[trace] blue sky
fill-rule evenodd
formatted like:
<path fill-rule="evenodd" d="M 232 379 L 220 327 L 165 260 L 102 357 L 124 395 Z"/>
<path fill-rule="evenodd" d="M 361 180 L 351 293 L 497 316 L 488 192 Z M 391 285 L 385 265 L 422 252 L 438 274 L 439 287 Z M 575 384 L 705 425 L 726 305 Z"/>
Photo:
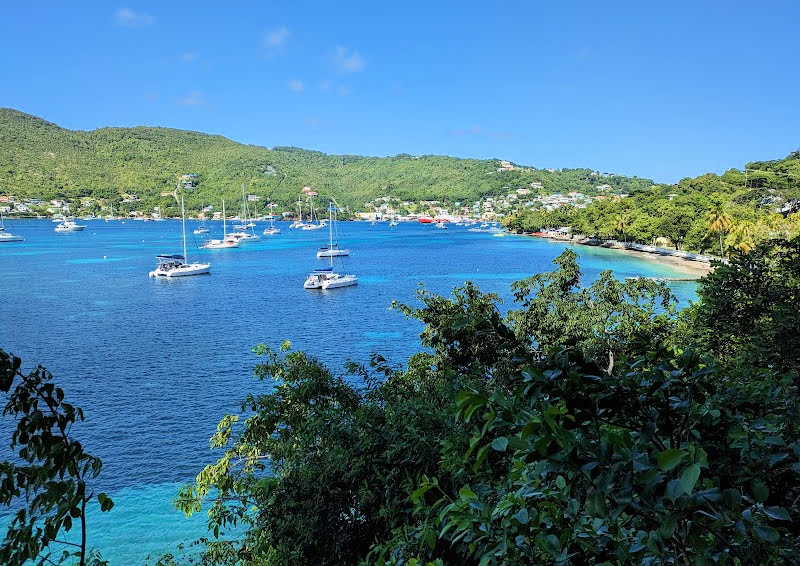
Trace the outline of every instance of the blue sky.
<path fill-rule="evenodd" d="M 225 2 L 21 2 L 0 0 L 0 106 L 17 108 L 75 130 L 109 126 L 155 125 L 221 134 L 240 142 L 269 146 L 292 145 L 328 152 L 384 156 L 404 153 L 504 159 L 538 167 L 587 167 L 672 182 L 708 171 L 720 172 L 752 160 L 780 158 L 800 146 L 799 2 L 567 2 Z"/>

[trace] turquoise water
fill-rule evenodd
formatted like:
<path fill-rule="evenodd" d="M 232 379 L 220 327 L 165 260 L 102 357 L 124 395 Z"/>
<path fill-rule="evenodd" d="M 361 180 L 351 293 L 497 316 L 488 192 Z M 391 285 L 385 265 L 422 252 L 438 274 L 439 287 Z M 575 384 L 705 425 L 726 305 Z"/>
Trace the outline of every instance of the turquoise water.
<path fill-rule="evenodd" d="M 413 303 L 420 282 L 434 292 L 446 294 L 469 279 L 511 303 L 510 282 L 554 267 L 551 262 L 567 245 L 520 236 L 493 237 L 454 227 L 442 232 L 429 225 L 341 223 L 352 255 L 340 261 L 344 271 L 359 275 L 359 286 L 326 292 L 303 290 L 302 285 L 307 271 L 325 263 L 314 258 L 316 248 L 323 244 L 328 232 L 290 230 L 281 222 L 282 234 L 232 250 L 196 251 L 191 234 L 189 257 L 212 262 L 212 275 L 170 280 L 148 278 L 158 253 L 180 253 L 180 222 L 170 221 L 149 223 L 85 221 L 88 226 L 82 233 L 56 234 L 49 220 L 11 222 L 9 229 L 27 238 L 22 244 L 0 244 L 0 299 L 3 305 L 0 347 L 21 357 L 27 368 L 39 363 L 51 370 L 70 401 L 84 408 L 87 420 L 74 431 L 91 453 L 101 456 L 105 466 L 97 487 L 115 497 L 114 511 L 89 521 L 89 540 L 114 565 L 142 564 L 146 556 L 172 551 L 177 543 L 205 535 L 204 515 L 188 520 L 172 509 L 171 500 L 181 482 L 190 481 L 202 466 L 214 460 L 207 443 L 222 415 L 236 410 L 243 395 L 270 387 L 251 378 L 251 367 L 258 361 L 251 351 L 258 342 L 277 347 L 286 339 L 340 370 L 346 360 L 367 361 L 371 352 L 380 352 L 392 363 L 402 363 L 418 347 L 419 326 L 388 308 L 393 299 Z M 587 282 L 608 268 L 620 277 L 681 275 L 671 268 L 612 250 L 576 246 Z M 695 283 L 678 281 L 671 286 L 683 304 L 694 297 Z M 8 422 L 0 426 L 3 439 L 7 438 Z"/>

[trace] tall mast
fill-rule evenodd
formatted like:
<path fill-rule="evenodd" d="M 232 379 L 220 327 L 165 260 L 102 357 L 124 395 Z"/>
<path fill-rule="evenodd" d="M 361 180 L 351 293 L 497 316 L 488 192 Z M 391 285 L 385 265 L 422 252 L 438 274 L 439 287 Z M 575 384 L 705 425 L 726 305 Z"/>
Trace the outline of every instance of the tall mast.
<path fill-rule="evenodd" d="M 226 237 L 226 231 L 225 210 L 225 202 L 226 201 L 222 200 L 222 204 L 223 222 L 223 241 Z"/>
<path fill-rule="evenodd" d="M 183 247 L 183 251 L 184 261 L 188 263 L 186 252 L 186 242 L 185 219 L 185 213 L 184 198 L 182 194 L 181 199 L 182 223 Z"/>
<path fill-rule="evenodd" d="M 247 212 L 246 208 L 245 191 L 245 186 L 243 182 L 241 186 L 242 190 L 242 216 L 243 214 L 242 222 L 243 224 L 247 222 Z"/>
<path fill-rule="evenodd" d="M 333 254 L 332 230 L 333 219 L 332 221 L 333 207 L 332 203 L 329 203 L 329 247 L 330 261 L 331 269 L 333 266 L 333 260 L 332 262 Z"/>

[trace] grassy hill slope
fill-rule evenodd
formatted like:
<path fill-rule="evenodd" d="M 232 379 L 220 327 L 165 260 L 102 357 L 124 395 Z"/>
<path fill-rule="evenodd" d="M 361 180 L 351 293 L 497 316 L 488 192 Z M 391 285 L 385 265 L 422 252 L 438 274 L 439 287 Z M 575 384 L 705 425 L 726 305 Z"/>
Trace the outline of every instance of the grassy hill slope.
<path fill-rule="evenodd" d="M 189 203 L 195 208 L 200 202 L 215 203 L 221 199 L 236 200 L 244 182 L 248 191 L 291 207 L 303 186 L 310 185 L 324 196 L 333 195 L 338 201 L 356 208 L 377 197 L 394 196 L 402 200 L 470 201 L 485 196 L 507 193 L 509 189 L 529 187 L 531 182 L 541 182 L 546 193 L 574 190 L 592 194 L 597 184 L 607 184 L 620 191 L 635 192 L 648 189 L 652 184 L 651 180 L 612 175 L 603 178 L 588 169 L 550 171 L 525 168 L 498 172 L 499 160 L 462 159 L 449 157 L 400 155 L 382 158 L 345 155 L 331 155 L 290 147 L 268 148 L 237 143 L 221 136 L 189 131 L 150 127 L 104 128 L 88 132 L 68 130 L 36 117 L 11 109 L 0 109 L 0 193 L 26 197 L 75 199 L 88 196 L 113 199 L 124 193 L 135 193 L 147 204 L 171 204 L 158 194 L 173 189 L 180 173 L 198 174 L 198 183 Z"/>

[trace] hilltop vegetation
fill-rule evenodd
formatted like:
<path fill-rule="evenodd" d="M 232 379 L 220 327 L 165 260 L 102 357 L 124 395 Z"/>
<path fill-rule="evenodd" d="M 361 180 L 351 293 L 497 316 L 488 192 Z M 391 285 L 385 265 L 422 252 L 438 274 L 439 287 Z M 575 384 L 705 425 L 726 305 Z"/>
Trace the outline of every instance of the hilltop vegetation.
<path fill-rule="evenodd" d="M 472 201 L 541 182 L 542 191 L 551 193 L 572 190 L 594 195 L 597 184 L 607 184 L 617 192 L 632 193 L 650 189 L 651 180 L 612 175 L 602 177 L 589 169 L 545 170 L 523 167 L 500 171 L 500 160 L 461 159 L 442 156 L 413 156 L 405 154 L 385 158 L 348 155 L 332 155 L 291 147 L 267 148 L 237 143 L 221 136 L 188 131 L 152 127 L 104 128 L 87 132 L 68 130 L 36 117 L 10 109 L 0 109 L 0 194 L 42 199 L 63 198 L 71 200 L 87 197 L 116 201 L 124 194 L 135 194 L 142 199 L 142 207 L 159 205 L 166 208 L 173 205 L 172 198 L 158 196 L 175 188 L 178 174 L 197 173 L 197 184 L 188 205 L 195 210 L 202 203 L 217 203 L 222 198 L 233 200 L 240 198 L 240 185 L 245 183 L 249 192 L 291 208 L 303 186 L 310 185 L 324 196 L 332 195 L 341 203 L 357 209 L 377 197 L 392 196 L 404 200 Z"/>
<path fill-rule="evenodd" d="M 595 201 L 584 209 L 564 208 L 552 211 L 536 210 L 522 211 L 504 220 L 506 225 L 515 230 L 532 231 L 558 226 L 571 226 L 574 233 L 650 244 L 657 243 L 699 251 L 713 250 L 723 255 L 734 248 L 747 252 L 760 243 L 771 239 L 792 237 L 800 232 L 800 151 L 795 151 L 782 160 L 748 163 L 743 171 L 732 169 L 722 175 L 708 174 L 693 178 L 685 178 L 675 185 L 656 185 L 645 191 L 640 191 L 626 199 Z"/>

